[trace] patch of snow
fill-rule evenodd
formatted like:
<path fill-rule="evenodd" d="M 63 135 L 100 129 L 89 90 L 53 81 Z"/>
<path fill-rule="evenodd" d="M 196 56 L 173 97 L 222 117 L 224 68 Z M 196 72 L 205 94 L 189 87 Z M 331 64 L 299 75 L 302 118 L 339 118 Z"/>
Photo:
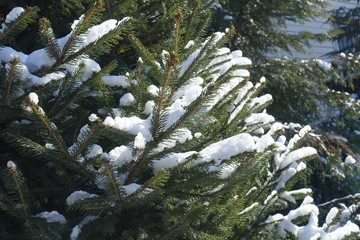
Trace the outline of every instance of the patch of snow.
<path fill-rule="evenodd" d="M 161 159 L 157 160 L 153 160 L 152 163 L 154 173 L 156 173 L 163 169 L 169 169 L 174 167 L 180 164 L 184 161 L 189 157 L 197 153 L 198 152 L 192 151 L 188 152 L 182 153 L 172 153 Z"/>
<path fill-rule="evenodd" d="M 109 156 L 111 165 L 115 167 L 120 167 L 126 163 L 127 163 L 131 162 L 133 158 L 132 153 L 132 149 L 126 146 L 121 146 L 113 149 L 109 152 Z"/>
<path fill-rule="evenodd" d="M 92 144 L 94 145 L 89 146 L 86 154 L 86 158 L 90 159 L 102 154 L 103 153 L 103 149 L 101 148 L 102 147 L 96 144 Z"/>
<path fill-rule="evenodd" d="M 109 86 L 120 86 L 124 88 L 128 88 L 130 84 L 128 82 L 128 78 L 126 76 L 118 75 L 120 76 L 106 75 L 108 76 L 104 76 L 103 79 L 104 83 Z"/>
<path fill-rule="evenodd" d="M 129 133 L 133 135 L 137 135 L 140 131 L 144 137 L 147 141 L 149 141 L 153 140 L 153 138 L 150 131 L 151 125 L 151 117 L 144 119 L 144 120 L 134 116 L 132 117 L 119 117 L 111 118 L 113 117 L 108 117 L 104 120 L 103 124 L 110 127 L 113 127 L 122 131 L 128 132 Z"/>
<path fill-rule="evenodd" d="M 356 162 L 356 161 L 353 157 L 349 155 L 349 157 L 348 155 L 345 159 L 345 164 L 355 164 Z"/>
<path fill-rule="evenodd" d="M 140 131 L 135 138 L 134 143 L 134 149 L 139 150 L 140 150 L 144 149 L 146 144 L 146 140 Z"/>
<path fill-rule="evenodd" d="M 196 44 L 195 43 L 193 40 L 191 40 L 185 45 L 184 49 L 188 49 Z"/>
<path fill-rule="evenodd" d="M 152 113 L 155 106 L 155 102 L 151 100 L 149 102 L 148 100 L 145 104 L 145 108 L 143 112 L 142 113 L 146 115 L 150 115 Z"/>
<path fill-rule="evenodd" d="M 33 92 L 32 91 L 29 95 L 29 97 L 30 101 L 34 104 L 38 104 L 39 103 L 39 99 L 37 94 Z"/>
<path fill-rule="evenodd" d="M 58 222 L 65 225 L 66 221 L 65 217 L 61 214 L 60 215 L 57 211 L 47 212 L 49 211 L 45 211 L 35 215 L 34 217 L 43 218 L 45 218 L 48 223 L 51 223 Z"/>
<path fill-rule="evenodd" d="M 93 113 L 88 117 L 88 118 L 90 122 L 94 122 L 99 119 L 97 115 Z"/>
<path fill-rule="evenodd" d="M 81 232 L 81 230 L 84 226 L 90 222 L 100 218 L 97 216 L 86 216 L 80 223 L 73 228 L 71 233 L 70 238 L 72 240 L 76 240 Z"/>
<path fill-rule="evenodd" d="M 213 160 L 219 161 L 224 160 L 245 152 L 252 152 L 256 150 L 256 146 L 253 138 L 250 134 L 246 133 L 243 133 L 236 135 L 218 142 L 212 144 L 201 151 L 200 152 L 201 157 L 202 155 L 201 162 L 209 162 Z"/>
<path fill-rule="evenodd" d="M 130 183 L 132 184 L 122 186 L 123 190 L 124 189 L 126 196 L 128 196 L 136 192 L 137 190 L 141 188 L 141 185 L 134 183 Z"/>
<path fill-rule="evenodd" d="M 135 104 L 135 100 L 134 96 L 130 93 L 128 93 L 124 94 L 120 99 L 119 104 L 121 106 L 131 106 Z"/>
<path fill-rule="evenodd" d="M 17 167 L 16 164 L 12 161 L 8 161 L 7 164 L 7 168 L 14 169 L 14 170 L 18 168 Z"/>
<path fill-rule="evenodd" d="M 73 192 L 68 198 L 67 196 L 66 202 L 68 206 L 70 206 L 79 201 L 90 198 L 98 197 L 98 195 L 96 194 L 91 194 L 85 191 L 80 190 Z"/>
<path fill-rule="evenodd" d="M 20 7 L 16 7 L 14 8 L 10 11 L 6 17 L 5 22 L 5 23 L 9 23 L 15 20 L 25 11 L 24 8 Z"/>

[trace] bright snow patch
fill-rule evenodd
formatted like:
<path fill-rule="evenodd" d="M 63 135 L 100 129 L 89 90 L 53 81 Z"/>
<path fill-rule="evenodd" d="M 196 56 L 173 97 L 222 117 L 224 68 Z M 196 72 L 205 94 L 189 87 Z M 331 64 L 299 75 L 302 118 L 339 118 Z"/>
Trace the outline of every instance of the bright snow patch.
<path fill-rule="evenodd" d="M 134 149 L 139 150 L 144 149 L 146 144 L 146 140 L 140 131 L 135 138 L 134 143 Z"/>
<path fill-rule="evenodd" d="M 129 163 L 133 159 L 132 154 L 132 149 L 126 146 L 122 146 L 112 149 L 109 153 L 110 163 L 115 167 L 119 167 L 125 164 L 125 163 Z"/>
<path fill-rule="evenodd" d="M 16 164 L 12 161 L 8 161 L 7 164 L 7 168 L 14 169 L 18 168 L 17 167 Z"/>
<path fill-rule="evenodd" d="M 110 76 L 104 76 L 103 79 L 104 83 L 109 86 L 120 86 L 124 88 L 125 88 L 129 87 L 128 78 L 125 76 L 112 76 L 108 75 Z"/>
<path fill-rule="evenodd" d="M 145 104 L 145 108 L 143 112 L 142 113 L 146 115 L 150 115 L 152 113 L 155 106 L 155 102 L 151 100 L 149 102 L 148 100 Z"/>
<path fill-rule="evenodd" d="M 9 23 L 13 21 L 17 18 L 25 11 L 24 8 L 20 7 L 16 7 L 12 9 L 10 13 L 9 12 L 5 20 L 5 23 Z"/>
<path fill-rule="evenodd" d="M 101 148 L 102 147 L 96 144 L 92 144 L 94 145 L 89 146 L 88 150 L 86 154 L 86 158 L 90 159 L 102 154 L 103 153 L 103 149 Z"/>
<path fill-rule="evenodd" d="M 122 186 L 123 190 L 124 189 L 126 196 L 128 196 L 134 193 L 140 188 L 141 188 L 141 185 L 134 183 L 130 183 L 132 184 Z"/>
<path fill-rule="evenodd" d="M 348 164 L 355 164 L 356 162 L 356 161 L 353 157 L 349 155 L 349 157 L 348 155 L 345 159 L 345 163 Z"/>
<path fill-rule="evenodd" d="M 253 152 L 256 148 L 256 146 L 253 138 L 250 134 L 246 133 L 242 133 L 226 139 L 212 144 L 201 151 L 200 154 L 202 157 L 202 161 L 207 162 L 214 160 L 222 160 L 229 159 L 232 157 L 245 152 Z"/>
<path fill-rule="evenodd" d="M 151 141 L 153 139 L 150 131 L 151 123 L 151 118 L 148 118 L 144 120 L 134 116 L 132 117 L 116 117 L 113 119 L 112 117 L 108 117 L 104 120 L 103 124 L 110 127 L 113 127 L 122 131 L 128 132 L 129 133 L 133 135 L 137 135 L 140 131 L 142 133 L 144 137 L 147 141 Z"/>
<path fill-rule="evenodd" d="M 80 223 L 73 228 L 71 233 L 70 238 L 72 240 L 76 240 L 81 232 L 81 230 L 83 227 L 84 226 L 90 222 L 100 218 L 97 216 L 86 216 Z"/>
<path fill-rule="evenodd" d="M 67 196 L 66 202 L 68 206 L 72 205 L 77 202 L 85 199 L 97 197 L 99 196 L 95 194 L 91 194 L 87 192 L 83 191 L 79 190 L 81 191 L 76 191 L 72 193 L 68 198 Z"/>
<path fill-rule="evenodd" d="M 99 119 L 97 115 L 93 113 L 92 113 L 88 118 L 90 122 L 94 122 L 98 119 Z"/>
<path fill-rule="evenodd" d="M 169 169 L 174 167 L 183 162 L 189 157 L 197 153 L 194 151 L 190 151 L 192 152 L 178 153 L 172 153 L 161 159 L 152 161 L 153 165 L 153 169 L 154 173 L 156 173 L 161 170 L 164 169 Z"/>
<path fill-rule="evenodd" d="M 56 211 L 49 212 L 45 211 L 35 215 L 34 217 L 43 218 L 45 218 L 48 223 L 51 223 L 58 222 L 65 225 L 66 221 L 65 217 L 61 214 L 60 214 Z"/>
<path fill-rule="evenodd" d="M 38 104 L 39 103 L 39 99 L 37 94 L 33 92 L 29 94 L 29 98 L 32 103 L 34 104 Z"/>
<path fill-rule="evenodd" d="M 133 95 L 131 93 L 127 93 L 125 94 L 120 98 L 119 105 L 122 106 L 131 106 L 135 103 L 135 99 Z"/>

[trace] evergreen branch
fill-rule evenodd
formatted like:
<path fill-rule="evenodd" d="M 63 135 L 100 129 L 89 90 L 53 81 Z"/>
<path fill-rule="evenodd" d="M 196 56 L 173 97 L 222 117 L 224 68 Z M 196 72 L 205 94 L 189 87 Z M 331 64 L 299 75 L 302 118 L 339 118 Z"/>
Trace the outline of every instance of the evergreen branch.
<path fill-rule="evenodd" d="M 82 143 L 78 149 L 74 156 L 74 158 L 77 158 L 84 150 L 90 140 L 95 133 L 96 130 L 98 126 L 98 124 L 93 124 L 91 129 L 90 130 L 87 134 L 85 139 L 82 140 Z"/>
<path fill-rule="evenodd" d="M 15 78 L 16 67 L 19 62 L 19 60 L 18 58 L 14 58 L 11 62 L 11 67 L 9 73 L 7 74 L 8 76 L 8 83 L 6 93 L 4 100 L 4 105 L 9 105 L 9 101 L 10 93 L 14 78 Z"/>
<path fill-rule="evenodd" d="M 317 205 L 319 207 L 324 207 L 328 205 L 336 204 L 337 202 L 341 202 L 351 200 L 355 200 L 360 199 L 360 193 L 357 193 L 357 194 L 345 196 L 346 197 L 337 198 L 327 202 Z"/>
<path fill-rule="evenodd" d="M 134 168 L 131 172 L 127 178 L 125 182 L 125 184 L 129 184 L 133 182 L 133 180 L 135 177 L 137 173 L 141 167 L 146 161 L 148 156 L 148 152 L 144 152 L 141 157 L 136 163 L 136 164 Z"/>
<path fill-rule="evenodd" d="M 152 55 L 140 41 L 132 34 L 130 34 L 129 37 L 131 41 L 136 48 L 139 52 L 144 58 L 153 68 L 158 74 L 162 74 L 162 69 L 156 63 L 155 65 L 156 61 L 155 59 Z"/>
<path fill-rule="evenodd" d="M 30 104 L 31 108 L 36 115 L 37 117 L 45 127 L 50 134 L 53 140 L 55 140 L 56 143 L 60 150 L 69 161 L 72 161 L 72 158 L 69 153 L 63 141 L 59 135 L 55 132 L 46 116 L 40 111 L 38 106 L 34 104 L 28 99 L 28 103 Z"/>
<path fill-rule="evenodd" d="M 95 15 L 99 9 L 100 10 L 103 6 L 103 2 L 101 0 L 97 0 L 96 2 L 85 15 L 83 19 L 78 24 L 72 33 L 69 39 L 66 43 L 63 49 L 60 59 L 64 60 L 66 57 L 66 55 L 74 43 L 76 38 L 92 19 L 93 15 Z M 59 65 L 61 65 L 63 62 L 64 61 L 60 61 Z"/>
<path fill-rule="evenodd" d="M 150 188 L 158 188 L 162 186 L 164 186 L 164 181 L 167 181 L 170 176 L 170 173 L 167 171 L 162 171 L 158 173 L 142 186 L 141 189 L 132 194 L 122 202 L 126 203 L 129 202 L 133 199 L 137 197 L 142 191 L 147 189 Z"/>
<path fill-rule="evenodd" d="M 15 209 L 16 205 L 7 194 L 5 194 L 1 189 L 0 191 L 0 199 L 4 199 L 7 203 L 8 204 L 10 205 L 11 209 Z M 5 208 L 4 210 L 6 210 Z"/>
<path fill-rule="evenodd" d="M 40 29 L 41 35 L 45 44 L 45 45 L 49 51 L 48 52 L 51 56 L 55 58 L 55 59 L 57 62 L 60 58 L 61 51 L 53 32 L 53 31 L 51 28 L 49 20 L 45 18 L 41 18 L 40 21 Z"/>
<path fill-rule="evenodd" d="M 105 130 L 122 137 L 127 139 L 128 140 L 134 140 L 134 137 L 133 136 L 128 134 L 128 133 L 115 128 L 104 125 L 101 125 Z"/>
<path fill-rule="evenodd" d="M 107 162 L 103 161 L 103 163 L 102 163 L 105 168 L 107 176 L 111 183 L 113 187 L 113 189 L 115 193 L 117 200 L 118 201 L 120 202 L 121 201 L 121 197 L 119 191 L 118 186 L 114 177 L 111 172 L 110 168 Z"/>
<path fill-rule="evenodd" d="M 176 59 L 178 52 L 178 48 L 180 36 L 179 31 L 180 33 L 180 27 L 183 16 L 181 12 L 180 11 L 176 17 L 176 23 L 175 40 L 174 52 L 174 56 Z"/>
<path fill-rule="evenodd" d="M 109 1 L 110 0 L 105 0 L 107 8 L 108 14 L 110 19 L 113 18 L 112 12 L 111 9 L 111 5 Z"/>
<path fill-rule="evenodd" d="M 125 21 L 121 26 L 117 26 L 114 30 L 112 30 L 95 41 L 92 42 L 86 46 L 72 54 L 68 56 L 62 61 L 57 64 L 54 64 L 55 68 L 60 65 L 64 63 L 70 62 L 74 60 L 83 55 L 89 54 L 95 49 L 100 46 L 103 47 L 110 43 L 111 41 L 115 41 L 117 40 L 113 37 L 116 35 L 120 34 L 121 31 L 129 25 L 131 24 L 131 21 Z"/>
<path fill-rule="evenodd" d="M 89 179 L 94 180 L 94 176 L 90 173 L 84 168 L 81 166 L 80 166 L 74 161 L 65 160 L 65 159 L 54 156 L 47 152 L 44 152 L 44 155 L 48 156 L 48 157 L 53 159 L 61 163 L 64 163 L 65 165 L 69 165 L 74 169 L 81 173 L 89 178 Z"/>
<path fill-rule="evenodd" d="M 8 168 L 8 170 L 10 174 L 11 175 L 13 180 L 16 185 L 16 187 L 18 194 L 20 198 L 21 203 L 24 215 L 24 217 L 29 218 L 30 216 L 29 212 L 27 211 L 27 207 L 28 208 L 20 186 L 20 183 L 18 182 L 17 175 L 17 170 L 12 168 Z"/>
<path fill-rule="evenodd" d="M 172 134 L 178 129 L 182 127 L 190 117 L 192 117 L 195 112 L 201 107 L 203 103 L 206 99 L 206 97 L 209 93 L 210 92 L 206 92 L 203 97 L 201 97 L 198 101 L 194 101 L 197 102 L 194 107 L 191 107 L 190 111 L 186 111 L 186 113 L 181 117 L 179 121 L 178 121 L 169 128 L 166 133 L 159 138 L 158 141 L 159 142 L 167 138 Z"/>
<path fill-rule="evenodd" d="M 165 79 L 162 86 L 161 93 L 158 99 L 158 104 L 155 115 L 153 119 L 152 134 L 154 137 L 154 141 L 158 143 L 159 142 L 157 138 L 157 132 L 159 128 L 161 113 L 161 112 L 163 105 L 163 101 L 165 100 L 165 96 L 167 85 L 169 81 L 171 74 L 172 68 L 169 64 L 168 67 Z"/>
<path fill-rule="evenodd" d="M 102 77 L 113 69 L 116 64 L 116 61 L 114 61 L 112 62 L 100 70 L 99 72 L 93 73 L 93 75 L 77 89 L 77 90 L 69 99 L 61 109 L 56 113 L 51 116 L 54 117 L 64 112 L 79 96 L 83 91 L 90 83 L 98 78 L 102 78 Z"/>
<path fill-rule="evenodd" d="M 192 13 L 189 21 L 187 22 L 189 22 L 185 31 L 185 45 L 189 40 L 190 31 L 192 28 L 193 22 L 195 18 L 196 14 L 200 7 L 200 3 L 196 4 Z"/>
<path fill-rule="evenodd" d="M 15 20 L 9 23 L 11 24 L 6 26 L 8 27 L 0 34 L 0 44 L 5 42 L 6 38 L 9 41 L 13 40 L 12 39 L 12 35 L 19 31 L 21 31 L 25 29 L 30 23 L 34 21 L 36 17 L 39 10 L 37 7 L 29 7 Z"/>
<path fill-rule="evenodd" d="M 129 0 L 125 0 L 121 3 L 120 3 L 113 7 L 114 11 L 115 10 L 120 7 L 127 3 L 128 1 L 129 3 Z"/>

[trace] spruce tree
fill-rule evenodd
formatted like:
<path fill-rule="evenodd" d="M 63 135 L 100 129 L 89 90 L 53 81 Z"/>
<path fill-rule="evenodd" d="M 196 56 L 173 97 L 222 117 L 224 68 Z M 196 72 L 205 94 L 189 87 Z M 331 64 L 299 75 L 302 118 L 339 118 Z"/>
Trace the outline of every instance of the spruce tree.
<path fill-rule="evenodd" d="M 15 8 L 10 12 L 0 33 L 1 46 L 0 53 L 2 82 L 0 95 L 1 109 L 1 138 L 9 148 L 18 150 L 18 155 L 13 152 L 3 153 L 0 190 L 1 226 L 4 238 L 17 237 L 25 239 L 263 239 L 294 237 L 303 238 L 319 236 L 332 239 L 355 236 L 359 231 L 353 212 L 358 210 L 358 195 L 346 198 L 354 204 L 349 207 L 331 209 L 323 225 L 318 223 L 319 208 L 312 201 L 310 188 L 297 189 L 293 187 L 306 169 L 306 160 L 315 156 L 317 151 L 307 143 L 314 137 L 309 126 L 276 122 L 274 117 L 268 114 L 265 109 L 272 100 L 271 94 L 259 95 L 266 82 L 265 78 L 250 81 L 249 67 L 252 62 L 238 50 L 232 51 L 222 45 L 235 34 L 230 30 L 214 33 L 204 38 L 199 37 L 199 33 L 190 34 L 194 11 L 187 15 L 180 10 L 167 21 L 172 22 L 167 41 L 154 47 L 145 46 L 131 25 L 140 21 L 134 16 L 100 21 L 106 9 L 103 1 L 96 1 L 71 27 L 71 33 L 61 38 L 57 38 L 48 19 L 39 18 L 40 34 L 44 47 L 26 55 L 6 46 L 15 34 L 34 21 L 37 12 L 32 9 Z M 130 42 L 138 54 L 137 65 L 120 74 L 116 60 L 100 66 L 96 61 L 100 56 L 108 53 L 125 39 Z"/>

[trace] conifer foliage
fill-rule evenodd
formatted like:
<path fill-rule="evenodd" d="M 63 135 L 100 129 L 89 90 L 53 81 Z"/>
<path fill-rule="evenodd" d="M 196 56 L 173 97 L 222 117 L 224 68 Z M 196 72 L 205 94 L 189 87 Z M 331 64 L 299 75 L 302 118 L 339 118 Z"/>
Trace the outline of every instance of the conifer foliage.
<path fill-rule="evenodd" d="M 41 38 L 45 47 L 27 55 L 5 46 L 11 35 L 35 19 L 34 9 L 15 8 L 10 12 L 0 33 L 1 44 L 0 53 L 2 82 L 0 95 L 1 109 L 1 140 L 20 154 L 9 151 L 2 161 L 0 192 L 1 224 L 4 238 L 16 236 L 25 239 L 263 239 L 292 236 L 302 239 L 317 236 L 330 239 L 338 239 L 359 233 L 359 228 L 353 221 L 351 211 L 358 211 L 358 206 L 331 209 L 324 225 L 318 223 L 319 207 L 312 203 L 311 188 L 294 189 L 295 184 L 306 168 L 305 161 L 317 154 L 315 149 L 303 143 L 312 136 L 311 127 L 277 122 L 264 108 L 273 100 L 270 94 L 258 96 L 266 81 L 264 77 L 254 84 L 249 80 L 250 75 L 247 69 L 252 62 L 238 50 L 232 51 L 221 46 L 232 36 L 233 31 L 217 32 L 205 38 L 189 34 L 189 19 L 180 11 L 171 20 L 173 25 L 166 45 L 156 54 L 154 49 L 149 50 L 131 30 L 131 24 L 138 20 L 125 16 L 119 20 L 111 19 L 98 22 L 108 5 L 97 0 L 72 26 L 69 34 L 61 38 L 56 37 L 49 21 L 44 18 L 39 19 Z M 100 55 L 107 53 L 123 39 L 127 39 L 139 55 L 137 65 L 122 75 L 117 74 L 117 61 L 101 66 L 95 61 Z"/>

